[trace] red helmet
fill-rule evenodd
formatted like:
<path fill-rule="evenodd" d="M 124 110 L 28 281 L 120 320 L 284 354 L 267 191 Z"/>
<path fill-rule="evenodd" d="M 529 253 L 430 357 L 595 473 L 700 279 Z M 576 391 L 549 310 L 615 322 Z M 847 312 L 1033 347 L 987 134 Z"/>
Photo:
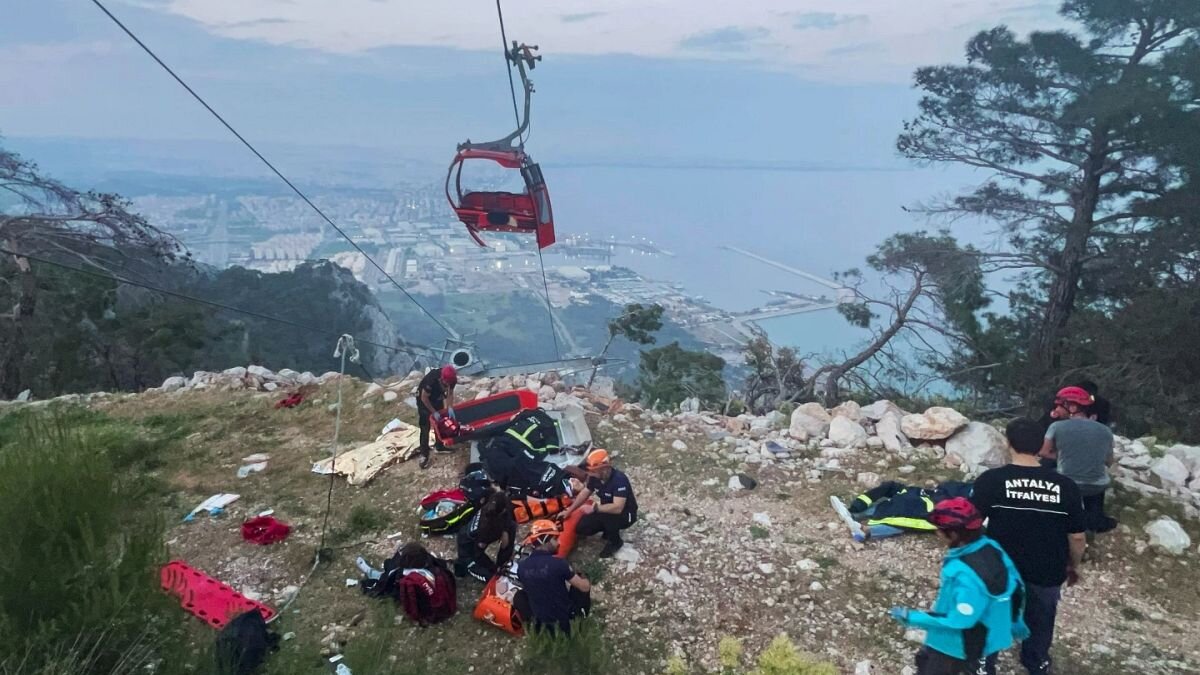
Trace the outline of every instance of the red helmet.
<path fill-rule="evenodd" d="M 1059 390 L 1056 396 L 1055 404 L 1071 403 L 1083 406 L 1088 406 L 1094 404 L 1094 397 L 1088 392 L 1080 387 L 1074 386 L 1070 386 Z"/>
<path fill-rule="evenodd" d="M 441 380 L 446 383 L 452 385 L 457 384 L 457 369 L 452 365 L 446 365 L 441 368 Z"/>
<path fill-rule="evenodd" d="M 941 530 L 977 530 L 983 527 L 983 517 L 975 506 L 967 499 L 963 497 L 955 497 L 938 502 L 928 518 L 929 522 Z"/>

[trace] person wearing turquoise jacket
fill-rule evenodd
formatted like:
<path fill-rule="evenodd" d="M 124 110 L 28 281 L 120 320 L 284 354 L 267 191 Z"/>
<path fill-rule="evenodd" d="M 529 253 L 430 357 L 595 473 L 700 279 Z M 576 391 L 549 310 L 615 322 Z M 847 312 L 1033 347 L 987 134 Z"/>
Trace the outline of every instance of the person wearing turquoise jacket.
<path fill-rule="evenodd" d="M 1026 638 L 1029 632 L 1024 622 L 1024 585 L 1012 561 L 998 544 L 983 534 L 983 516 L 969 500 L 959 497 L 938 502 L 928 520 L 934 524 L 939 538 L 948 548 L 942 567 L 939 592 L 931 611 L 923 611 L 899 607 L 889 610 L 889 615 L 906 627 L 924 630 L 926 634 L 924 646 L 917 656 L 917 675 L 995 675 L 994 659 L 987 658 Z"/>

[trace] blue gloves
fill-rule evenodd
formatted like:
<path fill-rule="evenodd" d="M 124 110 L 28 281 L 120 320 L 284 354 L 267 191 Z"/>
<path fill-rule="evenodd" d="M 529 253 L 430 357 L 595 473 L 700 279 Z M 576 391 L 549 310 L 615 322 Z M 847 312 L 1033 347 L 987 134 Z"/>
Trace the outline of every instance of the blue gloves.
<path fill-rule="evenodd" d="M 887 611 L 889 617 L 901 623 L 907 623 L 909 611 L 907 608 L 899 607 L 893 607 Z"/>
<path fill-rule="evenodd" d="M 449 407 L 448 409 L 447 407 L 447 413 L 450 418 L 455 421 L 457 421 L 455 412 L 453 408 Z"/>
<path fill-rule="evenodd" d="M 439 422 L 442 420 L 442 416 L 440 412 L 435 411 L 433 414 L 433 419 L 434 417 L 435 422 Z"/>

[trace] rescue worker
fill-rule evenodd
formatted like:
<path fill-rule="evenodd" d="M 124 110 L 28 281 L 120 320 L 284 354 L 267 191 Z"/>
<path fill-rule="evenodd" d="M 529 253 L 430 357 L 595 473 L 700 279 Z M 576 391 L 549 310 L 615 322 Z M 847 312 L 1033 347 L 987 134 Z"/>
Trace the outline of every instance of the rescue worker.
<path fill-rule="evenodd" d="M 454 565 L 456 576 L 463 577 L 469 575 L 485 583 L 510 562 L 515 548 L 516 524 L 511 511 L 511 501 L 503 492 L 491 492 L 466 526 L 459 530 L 456 536 L 458 558 Z M 498 542 L 498 551 L 494 561 L 487 553 L 487 549 Z"/>
<path fill-rule="evenodd" d="M 1020 661 L 1030 675 L 1048 675 L 1052 673 L 1051 647 L 1062 584 L 1073 585 L 1079 581 L 1078 571 L 1086 547 L 1082 501 L 1079 490 L 1072 480 L 1039 463 L 1037 456 L 1043 442 L 1043 429 L 1032 419 L 1015 419 L 1007 425 L 1006 434 L 1012 452 L 1010 464 L 986 471 L 975 481 L 972 501 L 987 520 L 987 534 L 1001 546 L 1013 561 L 1025 584 L 1027 593 L 1024 617 L 1031 634 L 1021 645 Z"/>
<path fill-rule="evenodd" d="M 559 520 L 566 520 L 575 511 L 583 506 L 595 495 L 599 500 L 599 506 L 580 518 L 576 530 L 579 537 L 586 537 L 602 532 L 606 543 L 599 556 L 604 558 L 613 556 L 624 544 L 620 532 L 637 522 L 638 507 L 632 486 L 624 473 L 612 467 L 608 452 L 603 449 L 594 449 L 585 459 L 584 466 L 589 475 L 586 484 L 569 507 L 555 516 Z"/>
<path fill-rule="evenodd" d="M 547 534 L 538 538 L 536 547 L 526 559 L 520 562 L 517 573 L 523 589 L 523 604 L 527 604 L 531 627 L 535 630 L 558 632 L 569 635 L 572 620 L 587 616 L 591 608 L 590 590 L 592 585 L 585 576 L 574 571 L 565 559 L 556 557 L 559 544 L 558 537 Z"/>
<path fill-rule="evenodd" d="M 942 564 L 940 590 L 933 606 L 929 612 L 897 607 L 887 613 L 905 627 L 926 630 L 925 644 L 916 657 L 917 675 L 994 675 L 994 663 L 988 657 L 1010 647 L 1015 640 L 1023 640 L 1030 634 L 1023 620 L 1024 585 L 1014 565 L 1002 548 L 983 533 L 983 517 L 970 501 L 961 496 L 938 502 L 928 520 L 935 525 L 938 538 L 948 549 Z"/>
<path fill-rule="evenodd" d="M 440 422 L 444 413 L 453 419 L 454 390 L 457 383 L 457 371 L 453 365 L 447 365 L 440 368 L 431 369 L 421 380 L 417 388 L 416 403 L 419 430 L 420 455 L 419 468 L 426 469 L 430 464 L 430 453 L 429 438 L 431 430 L 430 418 L 433 417 L 435 422 Z M 438 439 L 435 444 L 437 452 L 451 452 Z"/>
<path fill-rule="evenodd" d="M 1098 533 L 1108 532 L 1116 527 L 1116 521 L 1104 513 L 1105 493 L 1110 483 L 1108 468 L 1115 462 L 1114 449 L 1114 436 L 1111 429 L 1093 418 L 1090 409 L 1096 399 L 1082 387 L 1067 387 L 1059 390 L 1055 400 L 1055 421 L 1046 431 L 1040 454 L 1043 459 L 1056 461 L 1058 472 L 1075 482 L 1078 486 L 1083 501 L 1084 523 L 1089 541 Z"/>

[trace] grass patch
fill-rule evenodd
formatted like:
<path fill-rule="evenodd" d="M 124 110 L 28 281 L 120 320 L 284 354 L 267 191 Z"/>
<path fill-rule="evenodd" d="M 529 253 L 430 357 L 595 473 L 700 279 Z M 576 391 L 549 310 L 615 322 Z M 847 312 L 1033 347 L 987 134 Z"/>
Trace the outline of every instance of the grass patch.
<path fill-rule="evenodd" d="M 590 558 L 577 567 L 577 571 L 587 577 L 591 583 L 599 583 L 607 574 L 609 567 L 609 561 L 596 558 Z"/>
<path fill-rule="evenodd" d="M 564 635 L 556 631 L 529 630 L 525 639 L 524 661 L 522 672 L 528 675 L 600 675 L 612 672 L 611 651 L 604 639 L 601 626 L 593 619 L 581 619 L 573 622 L 570 635 Z"/>
<path fill-rule="evenodd" d="M 81 409 L 55 409 L 4 416 L 0 433 L 0 509 L 4 546 L 0 548 L 0 629 L 8 638 L 0 648 L 0 672 L 106 674 L 138 672 L 160 658 L 171 663 L 160 671 L 165 673 L 187 659 L 162 653 L 179 647 L 182 628 L 173 602 L 150 582 L 166 555 L 162 542 L 163 524 L 148 497 L 151 486 L 139 474 L 147 459 L 161 453 L 163 445 L 143 436 L 134 425 Z"/>
<path fill-rule="evenodd" d="M 347 538 L 360 536 L 381 530 L 389 524 L 388 515 L 383 510 L 360 503 L 354 505 L 346 519 L 346 527 L 343 531 Z"/>
<path fill-rule="evenodd" d="M 752 539 L 759 540 L 768 538 L 771 535 L 768 529 L 759 525 L 751 525 L 749 528 L 750 535 Z"/>

